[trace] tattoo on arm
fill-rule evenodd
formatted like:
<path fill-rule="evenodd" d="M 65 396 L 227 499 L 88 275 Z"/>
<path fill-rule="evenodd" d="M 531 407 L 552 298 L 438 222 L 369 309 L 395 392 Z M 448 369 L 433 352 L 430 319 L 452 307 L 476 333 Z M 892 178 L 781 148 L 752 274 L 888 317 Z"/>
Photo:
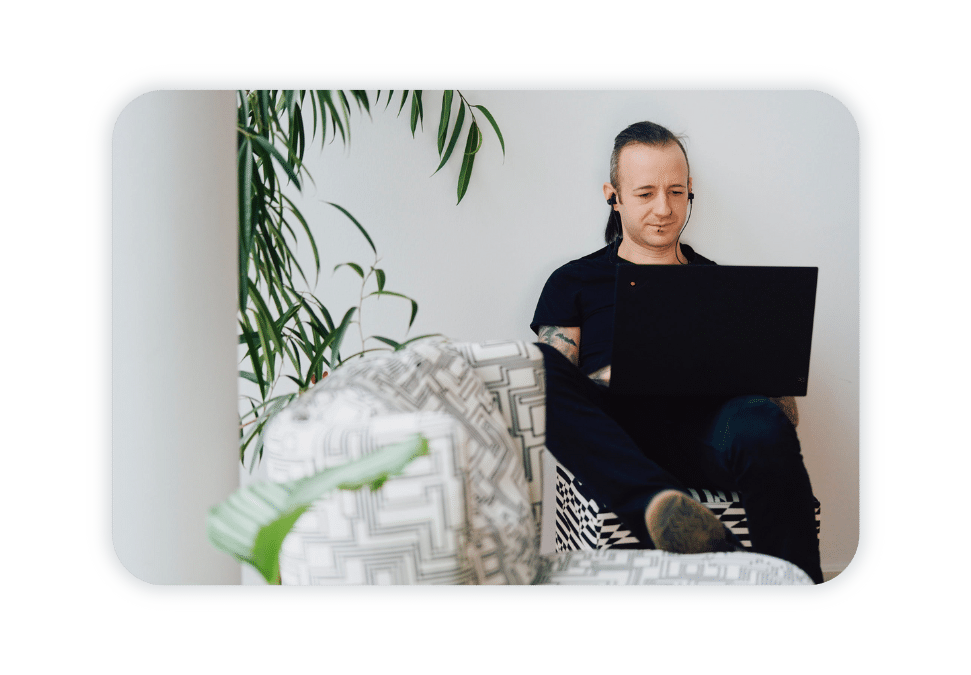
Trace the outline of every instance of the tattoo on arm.
<path fill-rule="evenodd" d="M 553 347 L 562 353 L 575 365 L 578 365 L 579 359 L 579 353 L 580 327 L 573 327 L 540 326 L 538 331 L 539 341 Z"/>

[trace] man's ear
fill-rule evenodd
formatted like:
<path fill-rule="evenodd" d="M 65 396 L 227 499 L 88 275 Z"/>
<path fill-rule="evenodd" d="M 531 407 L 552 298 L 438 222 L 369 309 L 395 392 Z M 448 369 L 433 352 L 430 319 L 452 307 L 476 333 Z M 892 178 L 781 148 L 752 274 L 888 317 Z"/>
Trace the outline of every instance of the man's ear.
<path fill-rule="evenodd" d="M 693 192 L 692 185 L 692 180 L 691 176 L 689 176 L 688 181 L 688 192 L 691 193 Z"/>
<path fill-rule="evenodd" d="M 613 186 L 608 182 L 603 183 L 603 191 L 605 200 L 609 202 L 611 197 L 616 197 L 619 202 L 619 197 L 616 191 Z M 613 210 L 617 210 L 617 206 L 616 203 L 612 206 Z"/>

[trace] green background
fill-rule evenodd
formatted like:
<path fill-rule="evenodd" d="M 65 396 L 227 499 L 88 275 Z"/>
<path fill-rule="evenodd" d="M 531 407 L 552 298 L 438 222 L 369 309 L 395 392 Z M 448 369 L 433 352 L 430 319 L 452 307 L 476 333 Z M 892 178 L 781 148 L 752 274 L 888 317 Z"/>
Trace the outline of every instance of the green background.
<path fill-rule="evenodd" d="M 956 67 L 967 60 L 958 28 L 967 25 L 966 11 L 933 1 L 896 9 L 864 10 L 842 1 L 786 6 L 779 3 L 559 4 L 533 8 L 521 2 L 400 4 L 385 9 L 365 3 L 235 3 L 214 7 L 180 0 L 159 5 L 93 3 L 5 10 L 3 281 L 3 356 L 6 378 L 5 542 L 7 657 L 37 672 L 94 668 L 103 672 L 356 670 L 522 670 L 525 666 L 595 672 L 621 667 L 811 672 L 864 666 L 930 668 L 952 658 L 963 641 L 965 588 L 922 567 L 926 553 L 945 557 L 967 546 L 966 517 L 949 496 L 967 472 L 968 443 L 955 430 L 968 404 L 959 376 L 967 373 L 966 244 L 966 78 Z M 154 612 L 130 605 L 106 588 L 91 565 L 84 536 L 85 133 L 97 99 L 116 79 L 137 68 L 164 63 L 783 63 L 823 65 L 845 72 L 869 92 L 880 109 L 887 138 L 887 342 L 887 540 L 879 570 L 862 592 L 838 607 L 815 612 L 714 615 L 668 613 L 323 614 Z M 938 567 L 965 580 L 962 563 Z"/>

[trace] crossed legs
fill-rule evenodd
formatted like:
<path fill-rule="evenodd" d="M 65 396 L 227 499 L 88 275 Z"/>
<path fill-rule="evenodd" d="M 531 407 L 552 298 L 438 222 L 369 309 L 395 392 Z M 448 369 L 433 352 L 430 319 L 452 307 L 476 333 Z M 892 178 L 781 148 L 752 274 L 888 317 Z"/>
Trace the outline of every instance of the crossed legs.
<path fill-rule="evenodd" d="M 554 348 L 539 343 L 544 356 L 547 382 L 547 445 L 553 455 L 581 481 L 585 493 L 616 514 L 642 543 L 677 552 L 732 550 L 737 540 L 720 524 L 715 516 L 687 495 L 685 484 L 738 491 L 743 495 L 754 550 L 785 559 L 800 567 L 817 583 L 822 583 L 811 488 L 794 429 L 783 413 L 767 398 L 695 399 L 689 405 L 659 398 L 617 401 L 603 387 L 592 382 Z"/>

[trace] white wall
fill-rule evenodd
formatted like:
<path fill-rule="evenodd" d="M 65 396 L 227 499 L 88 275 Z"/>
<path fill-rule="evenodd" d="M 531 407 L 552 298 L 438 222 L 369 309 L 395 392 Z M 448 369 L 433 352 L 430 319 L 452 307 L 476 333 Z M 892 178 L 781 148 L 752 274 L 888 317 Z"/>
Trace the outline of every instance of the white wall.
<path fill-rule="evenodd" d="M 211 547 L 205 535 L 207 509 L 226 498 L 238 485 L 235 402 L 236 206 L 234 92 L 152 92 L 133 100 L 120 114 L 114 127 L 112 154 L 112 535 L 117 557 L 128 571 L 145 582 L 171 584 L 213 584 L 240 583 L 240 567 L 231 557 Z"/>
<path fill-rule="evenodd" d="M 356 113 L 349 152 L 337 141 L 319 154 L 310 149 L 307 162 L 317 184 L 306 188 L 300 206 L 322 242 L 323 272 L 317 295 L 337 314 L 357 302 L 356 278 L 347 268 L 330 275 L 335 264 L 349 260 L 368 265 L 374 258 L 352 224 L 324 201 L 335 201 L 351 211 L 373 236 L 388 277 L 388 288 L 414 297 L 421 307 L 411 335 L 439 332 L 458 340 L 534 339 L 528 325 L 545 278 L 560 264 L 600 248 L 607 211 L 602 194 L 613 137 L 630 123 L 649 119 L 687 136 L 696 200 L 683 240 L 722 264 L 808 265 L 820 267 L 809 392 L 800 402 L 800 438 L 816 494 L 823 505 L 822 554 L 824 572 L 844 569 L 855 552 L 859 531 L 859 318 L 858 135 L 854 119 L 841 103 L 824 93 L 795 91 L 721 92 L 462 91 L 471 102 L 486 105 L 501 127 L 507 148 L 504 161 L 495 135 L 488 127 L 466 198 L 456 207 L 457 160 L 430 178 L 438 162 L 435 141 L 441 95 L 430 91 L 425 94 L 425 126 L 411 139 L 407 109 L 397 118 L 397 95 L 389 108 L 373 107 L 373 122 Z M 364 308 L 364 332 L 402 338 L 409 308 L 406 302 L 384 297 L 379 318 L 369 303 Z"/>

